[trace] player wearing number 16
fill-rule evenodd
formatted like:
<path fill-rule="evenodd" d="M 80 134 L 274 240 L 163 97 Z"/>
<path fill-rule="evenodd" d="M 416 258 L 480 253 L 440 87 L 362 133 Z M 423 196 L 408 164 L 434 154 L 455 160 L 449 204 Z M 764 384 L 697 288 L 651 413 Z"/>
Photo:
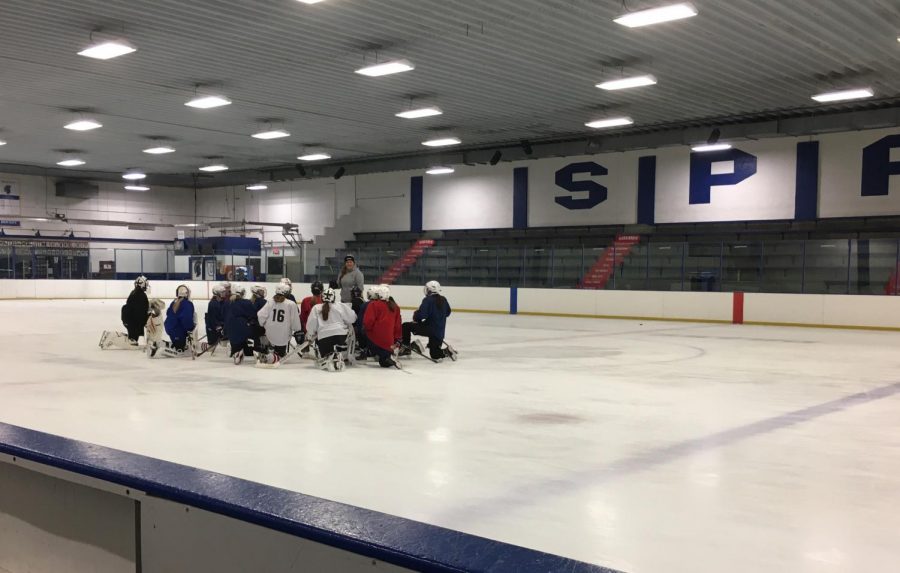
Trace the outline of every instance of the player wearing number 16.
<path fill-rule="evenodd" d="M 287 300 L 286 295 L 291 293 L 287 286 L 282 284 L 276 287 L 276 295 L 257 313 L 259 325 L 265 329 L 266 336 L 274 348 L 274 352 L 280 357 L 284 357 L 289 343 L 294 333 L 300 331 L 302 327 L 298 305 L 294 302 Z"/>

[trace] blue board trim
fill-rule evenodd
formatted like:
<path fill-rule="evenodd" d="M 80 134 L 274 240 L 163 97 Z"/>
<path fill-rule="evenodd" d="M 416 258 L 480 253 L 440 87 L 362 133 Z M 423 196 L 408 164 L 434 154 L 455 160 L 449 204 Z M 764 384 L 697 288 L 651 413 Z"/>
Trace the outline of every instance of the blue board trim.
<path fill-rule="evenodd" d="M 410 232 L 422 232 L 423 228 L 423 194 L 424 178 L 420 176 L 411 177 L 411 185 L 410 189 L 411 193 L 410 210 Z"/>
<path fill-rule="evenodd" d="M 809 141 L 797 143 L 796 183 L 795 192 L 795 220 L 807 221 L 815 220 L 817 216 L 819 179 L 819 141 Z"/>
<path fill-rule="evenodd" d="M 518 229 L 524 229 L 528 228 L 528 167 L 520 167 L 513 170 L 513 228 Z"/>
<path fill-rule="evenodd" d="M 645 156 L 639 158 L 638 171 L 637 223 L 642 224 L 651 225 L 655 224 L 655 202 L 656 180 L 656 164 L 657 160 L 656 156 Z"/>
<path fill-rule="evenodd" d="M 514 315 L 517 314 L 518 298 L 517 287 L 510 287 L 510 314 Z"/>
<path fill-rule="evenodd" d="M 190 467 L 36 431 L 0 422 L 0 452 L 42 464 L 143 491 L 150 495 L 206 510 L 418 571 L 435 572 L 489 571 L 494 572 L 532 572 L 563 571 L 575 573 L 617 573 L 610 569 L 386 514 Z"/>

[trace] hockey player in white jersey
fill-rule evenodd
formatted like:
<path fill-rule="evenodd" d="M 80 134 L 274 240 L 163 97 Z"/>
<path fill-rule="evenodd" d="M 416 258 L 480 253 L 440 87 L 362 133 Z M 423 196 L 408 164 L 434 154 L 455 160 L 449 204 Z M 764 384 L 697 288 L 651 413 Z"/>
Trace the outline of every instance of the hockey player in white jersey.
<path fill-rule="evenodd" d="M 295 333 L 302 330 L 298 305 L 294 302 L 287 299 L 290 289 L 286 284 L 279 284 L 276 288 L 274 297 L 257 314 L 259 324 L 265 331 L 265 336 L 273 347 L 273 353 L 259 354 L 257 359 L 262 362 L 271 362 L 279 360 L 286 355 L 289 344 Z"/>

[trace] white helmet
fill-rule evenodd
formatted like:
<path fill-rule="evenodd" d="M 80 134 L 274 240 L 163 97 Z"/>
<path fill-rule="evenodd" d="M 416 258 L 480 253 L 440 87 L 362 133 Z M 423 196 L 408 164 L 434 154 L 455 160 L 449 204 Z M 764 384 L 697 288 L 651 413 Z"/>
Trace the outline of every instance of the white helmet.
<path fill-rule="evenodd" d="M 285 297 L 291 293 L 291 285 L 282 283 L 275 287 L 275 295 Z"/>
<path fill-rule="evenodd" d="M 332 288 L 327 288 L 323 290 L 321 295 L 321 299 L 323 303 L 334 303 L 336 299 L 335 292 Z"/>
<path fill-rule="evenodd" d="M 259 298 L 265 298 L 267 294 L 267 290 L 263 287 L 259 285 L 255 285 L 251 287 L 251 293 Z"/>
<path fill-rule="evenodd" d="M 282 277 L 280 280 L 280 284 L 285 285 L 286 285 L 288 289 L 289 294 L 292 290 L 292 280 L 287 277 Z"/>
<path fill-rule="evenodd" d="M 150 301 L 150 308 L 153 315 L 157 317 L 161 315 L 165 308 L 165 302 L 161 299 L 155 298 Z"/>
<path fill-rule="evenodd" d="M 385 301 L 389 300 L 391 295 L 390 290 L 390 286 L 386 284 L 381 284 L 376 287 L 376 291 L 379 299 Z"/>
<path fill-rule="evenodd" d="M 226 281 L 225 281 L 221 283 L 221 285 L 226 291 L 230 291 L 232 289 L 232 285 L 230 282 Z"/>
<path fill-rule="evenodd" d="M 225 286 L 222 284 L 217 284 L 212 287 L 212 292 L 213 296 L 221 296 L 225 295 L 227 290 Z"/>
<path fill-rule="evenodd" d="M 365 288 L 365 296 L 366 300 L 372 300 L 374 297 L 374 292 L 376 287 L 373 285 L 371 285 Z"/>
<path fill-rule="evenodd" d="M 185 285 L 179 285 L 176 290 L 176 298 L 190 299 L 191 293 L 190 288 Z"/>
<path fill-rule="evenodd" d="M 432 280 L 425 284 L 424 291 L 426 295 L 435 294 L 440 294 L 442 290 L 440 283 Z"/>
<path fill-rule="evenodd" d="M 246 294 L 246 288 L 241 285 L 237 285 L 232 288 L 232 293 L 236 295 L 241 298 L 244 298 Z"/>
<path fill-rule="evenodd" d="M 149 280 L 145 276 L 141 275 L 135 279 L 134 284 L 135 287 L 145 291 L 149 288 Z"/>

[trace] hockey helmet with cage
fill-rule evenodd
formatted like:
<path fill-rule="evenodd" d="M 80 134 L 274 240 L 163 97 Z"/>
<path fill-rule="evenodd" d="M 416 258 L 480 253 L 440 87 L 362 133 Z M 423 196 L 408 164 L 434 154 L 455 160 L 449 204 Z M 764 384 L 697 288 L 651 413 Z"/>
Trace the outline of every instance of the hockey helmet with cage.
<path fill-rule="evenodd" d="M 226 291 L 230 291 L 232 289 L 232 285 L 229 281 L 225 281 L 221 283 L 221 285 Z"/>
<path fill-rule="evenodd" d="M 316 281 L 311 284 L 311 291 L 314 296 L 320 296 L 324 290 L 324 286 L 322 282 Z"/>
<path fill-rule="evenodd" d="M 352 298 L 356 299 L 362 297 L 362 290 L 357 286 L 353 286 L 351 289 L 351 294 Z"/>
<path fill-rule="evenodd" d="M 439 282 L 433 280 L 425 283 L 424 291 L 426 295 L 436 294 L 440 294 L 442 292 L 442 288 Z"/>
<path fill-rule="evenodd" d="M 251 287 L 251 293 L 259 298 L 265 298 L 267 294 L 267 289 L 259 285 L 255 285 Z"/>
<path fill-rule="evenodd" d="M 150 310 L 151 314 L 156 317 L 159 317 L 165 309 L 165 303 L 162 299 L 154 298 L 149 302 Z"/>
<path fill-rule="evenodd" d="M 365 296 L 366 300 L 372 300 L 374 296 L 374 291 L 376 287 L 373 285 L 369 285 L 365 290 Z"/>
<path fill-rule="evenodd" d="M 280 283 L 289 287 L 289 289 L 292 289 L 292 282 L 290 278 L 286 277 L 282 277 L 280 280 Z"/>
<path fill-rule="evenodd" d="M 323 303 L 334 303 L 336 299 L 335 292 L 332 288 L 327 288 L 322 291 L 321 298 Z"/>
<path fill-rule="evenodd" d="M 379 300 L 388 301 L 391 296 L 390 286 L 386 284 L 381 284 L 376 287 Z"/>
<path fill-rule="evenodd" d="M 235 285 L 232 289 L 232 293 L 240 298 L 244 298 L 246 295 L 246 289 L 244 286 L 240 285 Z"/>
<path fill-rule="evenodd" d="M 275 296 L 280 296 L 285 297 L 291 293 L 291 286 L 283 283 L 276 286 L 275 291 Z"/>
<path fill-rule="evenodd" d="M 214 297 L 223 296 L 227 294 L 227 288 L 222 284 L 217 284 L 212 287 L 212 293 Z"/>
<path fill-rule="evenodd" d="M 191 291 L 187 285 L 182 284 L 177 287 L 176 292 L 176 297 L 180 299 L 190 299 L 191 295 Z"/>
<path fill-rule="evenodd" d="M 145 291 L 149 288 L 149 280 L 145 276 L 141 275 L 135 279 L 134 284 L 135 287 Z"/>

